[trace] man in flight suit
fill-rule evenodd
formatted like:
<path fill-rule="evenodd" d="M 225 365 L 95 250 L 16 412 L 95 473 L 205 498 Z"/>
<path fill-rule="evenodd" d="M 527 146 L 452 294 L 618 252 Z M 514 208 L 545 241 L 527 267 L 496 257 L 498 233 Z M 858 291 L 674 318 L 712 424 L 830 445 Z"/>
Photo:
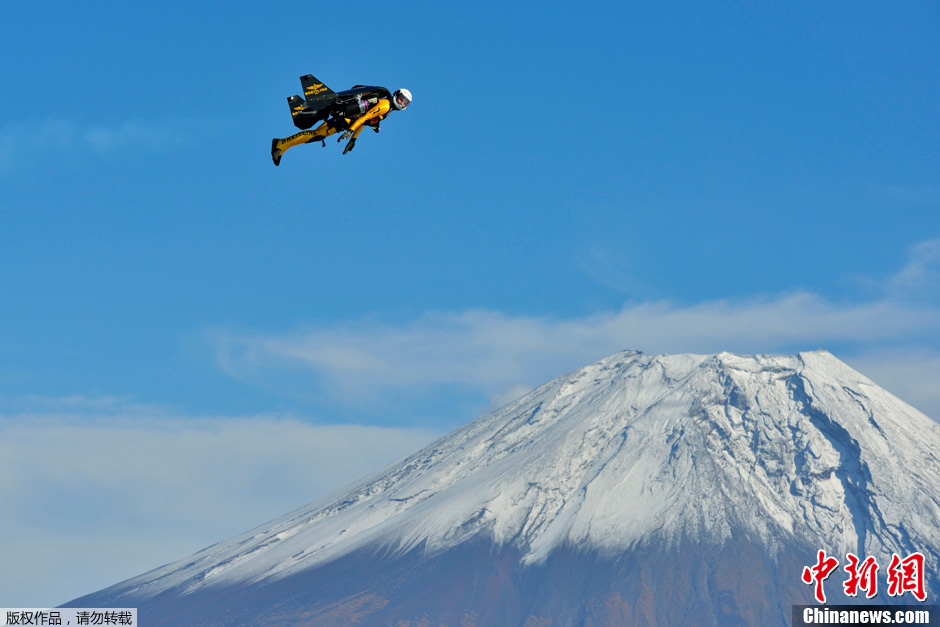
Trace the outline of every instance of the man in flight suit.
<path fill-rule="evenodd" d="M 363 106 L 372 105 L 364 113 L 355 119 L 345 118 L 332 118 L 325 121 L 313 130 L 302 131 L 284 139 L 275 138 L 272 142 L 272 158 L 275 165 L 279 165 L 281 157 L 288 149 L 294 146 L 315 141 L 321 141 L 339 131 L 344 130 L 338 140 L 349 139 L 343 154 L 352 150 L 360 133 L 366 126 L 370 126 L 374 132 L 379 133 L 379 123 L 388 115 L 391 110 L 403 110 L 411 103 L 412 95 L 408 89 L 398 89 L 391 97 L 391 103 L 387 97 L 379 97 L 374 104 L 368 99 L 362 99 Z M 389 93 L 383 89 L 385 96 Z"/>

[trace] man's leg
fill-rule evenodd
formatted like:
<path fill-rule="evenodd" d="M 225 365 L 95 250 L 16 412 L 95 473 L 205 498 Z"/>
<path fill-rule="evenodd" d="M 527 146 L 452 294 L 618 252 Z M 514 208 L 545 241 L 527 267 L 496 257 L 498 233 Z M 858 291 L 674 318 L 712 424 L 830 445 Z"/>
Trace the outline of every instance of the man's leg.
<path fill-rule="evenodd" d="M 335 133 L 336 129 L 331 127 L 326 121 L 314 130 L 302 131 L 287 138 L 282 139 L 274 138 L 272 141 L 272 147 L 271 154 L 275 165 L 279 165 L 281 157 L 287 149 L 297 145 L 321 140 Z"/>

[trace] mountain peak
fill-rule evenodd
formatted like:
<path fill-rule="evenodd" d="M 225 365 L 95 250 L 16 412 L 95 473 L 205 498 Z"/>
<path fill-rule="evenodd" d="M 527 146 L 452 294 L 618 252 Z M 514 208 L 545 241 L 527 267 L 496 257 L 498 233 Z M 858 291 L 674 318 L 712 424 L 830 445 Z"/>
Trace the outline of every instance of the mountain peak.
<path fill-rule="evenodd" d="M 891 553 L 924 552 L 935 570 L 940 517 L 940 426 L 875 385 L 824 350 L 791 355 L 648 355 L 626 350 L 557 378 L 504 407 L 465 425 L 428 447 L 345 490 L 248 533 L 103 592 L 110 598 L 148 599 L 172 590 L 188 595 L 206 588 L 264 585 L 312 571 L 366 549 L 390 557 L 419 554 L 431 557 L 479 542 L 516 555 L 521 568 L 540 566 L 560 552 L 592 554 L 612 559 L 647 546 L 675 552 L 688 545 L 722 547 L 743 539 L 762 547 L 771 561 L 793 546 L 875 556 L 885 565 Z"/>

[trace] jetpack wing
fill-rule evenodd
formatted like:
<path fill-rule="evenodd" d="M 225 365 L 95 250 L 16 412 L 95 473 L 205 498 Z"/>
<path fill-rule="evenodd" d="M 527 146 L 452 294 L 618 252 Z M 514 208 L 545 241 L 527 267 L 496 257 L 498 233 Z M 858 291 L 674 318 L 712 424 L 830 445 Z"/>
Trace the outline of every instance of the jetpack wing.
<path fill-rule="evenodd" d="M 299 77 L 303 88 L 303 97 L 296 95 L 287 98 L 290 111 L 295 126 L 302 129 L 308 129 L 318 121 L 329 117 L 331 106 L 337 98 L 336 93 L 309 73 L 308 75 Z"/>
<path fill-rule="evenodd" d="M 300 78 L 303 88 L 303 96 L 306 102 L 304 108 L 308 111 L 314 111 L 322 108 L 333 102 L 338 97 L 336 93 L 312 75 L 308 74 Z"/>

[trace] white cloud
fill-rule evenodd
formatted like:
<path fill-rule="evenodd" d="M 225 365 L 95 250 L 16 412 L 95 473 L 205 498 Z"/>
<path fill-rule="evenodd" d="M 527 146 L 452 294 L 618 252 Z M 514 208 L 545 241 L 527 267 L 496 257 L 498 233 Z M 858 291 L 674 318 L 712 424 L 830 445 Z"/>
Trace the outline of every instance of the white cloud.
<path fill-rule="evenodd" d="M 601 247 L 592 247 L 587 254 L 579 257 L 578 264 L 582 271 L 593 280 L 604 286 L 635 298 L 645 298 L 654 292 L 651 288 L 636 278 L 635 272 L 624 253 L 620 251 L 614 251 Z"/>
<path fill-rule="evenodd" d="M 49 118 L 30 124 L 23 122 L 8 123 L 0 127 L 0 173 L 13 170 L 22 165 L 27 165 L 47 157 L 58 158 L 64 155 L 71 157 L 83 157 L 89 154 L 101 156 L 112 155 L 119 151 L 135 149 L 157 149 L 181 143 L 192 134 L 187 129 L 194 124 L 183 122 L 177 123 L 136 120 L 128 120 L 110 125 L 96 124 L 83 124 L 76 121 L 62 118 Z"/>
<path fill-rule="evenodd" d="M 929 300 L 940 296 L 940 238 L 920 242 L 911 247 L 908 252 L 908 261 L 904 267 L 887 281 L 887 290 L 896 297 L 918 300 Z"/>
<path fill-rule="evenodd" d="M 274 388 L 315 389 L 317 394 L 344 403 L 358 403 L 366 399 L 380 399 L 391 391 L 420 393 L 436 387 L 459 386 L 490 398 L 494 405 L 519 395 L 522 390 L 625 348 L 651 353 L 776 353 L 825 348 L 846 359 L 853 358 L 892 385 L 899 396 L 940 420 L 940 399 L 930 392 L 939 378 L 938 362 L 929 357 L 940 350 L 940 300 L 925 297 L 940 292 L 940 239 L 930 239 L 910 247 L 906 264 L 895 274 L 876 283 L 880 296 L 864 302 L 838 302 L 804 291 L 750 299 L 720 300 L 684 305 L 668 301 L 629 303 L 619 310 L 566 319 L 532 316 L 512 316 L 496 311 L 430 312 L 408 323 L 396 325 L 365 321 L 271 335 L 217 331 L 211 334 L 218 364 L 229 374 L 245 382 Z M 919 367 L 904 366 L 903 357 L 910 356 Z M 906 384 L 890 372 L 904 371 Z"/>
<path fill-rule="evenodd" d="M 256 383 L 285 379 L 284 372 L 307 372 L 303 385 L 318 384 L 321 391 L 349 401 L 395 389 L 423 389 L 436 385 L 463 385 L 495 398 L 502 398 L 505 391 L 521 384 L 536 384 L 627 347 L 651 353 L 711 353 L 726 350 L 742 353 L 773 352 L 851 346 L 853 354 L 874 343 L 905 343 L 937 334 L 940 314 L 936 309 L 883 300 L 858 304 L 836 304 L 803 291 L 774 298 L 743 301 L 714 301 L 685 306 L 662 302 L 627 305 L 619 311 L 568 319 L 515 316 L 489 311 L 431 313 L 400 327 L 366 322 L 272 336 L 217 333 L 213 335 L 219 364 L 234 377 Z"/>
<path fill-rule="evenodd" d="M 127 121 L 112 127 L 94 126 L 83 130 L 80 134 L 81 139 L 99 153 L 107 154 L 133 147 L 143 147 L 158 148 L 168 144 L 180 142 L 183 138 L 179 131 L 168 126 L 138 121 Z"/>
<path fill-rule="evenodd" d="M 914 205 L 918 205 L 926 207 L 935 207 L 940 206 L 940 187 L 876 186 L 875 190 L 891 198 Z"/>
<path fill-rule="evenodd" d="M 0 413 L 0 501 L 5 507 L 0 522 L 6 568 L 0 569 L 0 607 L 42 607 L 58 604 L 141 573 L 291 511 L 428 444 L 440 434 L 421 429 L 370 427 L 351 425 L 316 426 L 288 417 L 190 418 L 163 415 L 161 409 L 126 406 L 123 415 L 115 399 L 68 399 L 63 403 L 33 400 L 39 412 Z M 87 413 L 94 404 L 108 407 L 103 414 Z M 49 409 L 58 403 L 64 413 Z"/>

